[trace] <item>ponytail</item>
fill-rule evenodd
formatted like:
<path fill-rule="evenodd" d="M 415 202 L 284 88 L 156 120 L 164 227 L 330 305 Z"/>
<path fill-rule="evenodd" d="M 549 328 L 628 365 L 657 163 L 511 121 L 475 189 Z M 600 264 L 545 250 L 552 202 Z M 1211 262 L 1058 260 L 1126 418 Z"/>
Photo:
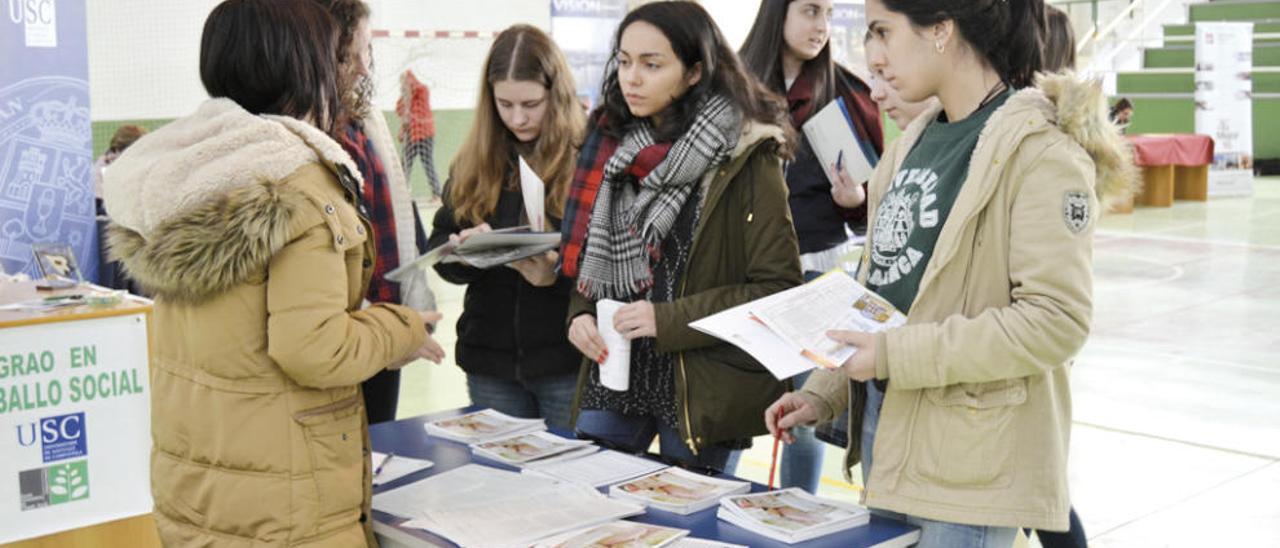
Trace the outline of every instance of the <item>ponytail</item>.
<path fill-rule="evenodd" d="M 1010 87 L 1017 89 L 1033 85 L 1035 74 L 1043 68 L 1042 51 L 1043 47 L 1045 0 L 884 0 L 886 7 L 892 11 L 906 15 L 915 27 L 925 27 L 949 20 L 953 21 L 962 38 L 983 58 Z"/>

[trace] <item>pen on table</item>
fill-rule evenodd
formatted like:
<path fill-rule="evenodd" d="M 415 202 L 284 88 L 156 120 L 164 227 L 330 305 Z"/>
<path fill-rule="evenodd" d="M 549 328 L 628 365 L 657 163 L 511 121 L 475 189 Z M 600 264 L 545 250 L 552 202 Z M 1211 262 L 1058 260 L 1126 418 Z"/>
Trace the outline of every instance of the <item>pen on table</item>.
<path fill-rule="evenodd" d="M 373 477 L 377 477 L 382 471 L 387 463 L 394 457 L 394 453 L 388 453 L 381 461 L 373 471 Z"/>

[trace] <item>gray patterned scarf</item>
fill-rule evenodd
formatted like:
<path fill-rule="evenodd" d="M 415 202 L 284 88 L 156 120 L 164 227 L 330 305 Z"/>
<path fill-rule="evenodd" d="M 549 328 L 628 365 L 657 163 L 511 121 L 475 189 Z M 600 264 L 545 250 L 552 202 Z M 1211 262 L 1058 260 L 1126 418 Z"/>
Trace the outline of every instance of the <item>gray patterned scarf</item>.
<path fill-rule="evenodd" d="M 638 190 L 626 176 L 638 153 L 655 144 L 650 123 L 643 122 L 625 136 L 604 167 L 603 179 L 593 207 L 578 283 L 579 292 L 594 299 L 608 298 L 628 300 L 648 289 L 653 283 L 651 263 L 658 260 L 660 245 L 672 228 L 681 210 L 706 173 L 727 160 L 740 136 L 742 117 L 725 96 L 711 96 L 702 100 L 690 129 L 674 142 L 661 162 L 639 180 Z"/>

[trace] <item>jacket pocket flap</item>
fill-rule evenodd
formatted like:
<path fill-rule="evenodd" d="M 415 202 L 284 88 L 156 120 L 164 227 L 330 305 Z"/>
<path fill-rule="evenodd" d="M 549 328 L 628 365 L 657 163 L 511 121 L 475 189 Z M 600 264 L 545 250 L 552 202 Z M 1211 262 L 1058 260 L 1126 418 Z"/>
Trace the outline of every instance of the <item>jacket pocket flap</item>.
<path fill-rule="evenodd" d="M 294 420 L 304 426 L 312 428 L 315 433 L 321 435 L 325 434 L 324 429 L 326 425 L 338 425 L 338 428 L 344 428 L 342 419 L 357 414 L 360 408 L 361 396 L 357 395 L 316 407 L 293 413 Z"/>
<path fill-rule="evenodd" d="M 926 390 L 925 395 L 936 406 L 962 406 L 979 409 L 1019 405 L 1025 402 L 1027 396 L 1026 379 L 1007 379 L 984 383 L 965 383 Z"/>

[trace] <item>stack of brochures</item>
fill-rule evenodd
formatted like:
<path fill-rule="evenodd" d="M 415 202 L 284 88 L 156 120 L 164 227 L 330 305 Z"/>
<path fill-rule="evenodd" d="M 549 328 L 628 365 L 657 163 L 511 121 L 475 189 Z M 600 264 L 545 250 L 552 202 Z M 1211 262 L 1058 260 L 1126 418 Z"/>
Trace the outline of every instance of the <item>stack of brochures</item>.
<path fill-rule="evenodd" d="M 686 530 L 628 521 L 615 521 L 575 531 L 539 542 L 535 548 L 593 548 L 630 547 L 659 548 L 668 546 L 690 533 Z"/>
<path fill-rule="evenodd" d="M 609 495 L 614 498 L 642 503 L 650 507 L 685 515 L 715 506 L 723 496 L 746 493 L 750 490 L 749 482 L 718 479 L 677 468 L 673 467 L 622 483 L 612 485 L 609 490 Z"/>
<path fill-rule="evenodd" d="M 424 425 L 427 433 L 433 436 L 469 444 L 480 443 L 524 433 L 546 430 L 544 419 L 523 419 L 510 416 L 491 409 L 485 409 L 459 416 L 430 422 Z"/>
<path fill-rule="evenodd" d="M 783 490 L 727 497 L 721 500 L 717 516 L 723 520 L 758 534 L 790 544 L 805 541 L 867 524 L 871 514 L 864 508 L 817 497 L 797 488 L 789 488 Z"/>
<path fill-rule="evenodd" d="M 533 463 L 544 463 L 575 458 L 595 452 L 599 449 L 591 441 L 569 439 L 542 431 L 536 431 L 471 445 L 471 450 L 475 455 L 506 464 L 518 467 Z"/>
<path fill-rule="evenodd" d="M 583 457 L 546 463 L 528 462 L 523 470 L 525 473 L 538 475 L 594 488 L 615 484 L 668 468 L 666 464 L 611 450 L 604 450 Z"/>
<path fill-rule="evenodd" d="M 714 336 L 741 348 L 757 360 L 780 380 L 819 367 L 835 369 L 856 353 L 856 348 L 831 340 L 826 333 L 830 330 L 846 330 L 873 333 L 904 325 L 907 318 L 887 301 L 861 285 L 849 274 L 843 271 L 833 271 L 803 285 L 737 306 L 688 324 L 691 328 Z"/>
<path fill-rule="evenodd" d="M 592 488 L 475 464 L 468 464 L 398 488 L 374 494 L 372 504 L 374 509 L 408 519 L 400 526 L 428 530 L 460 545 L 481 547 L 530 546 L 546 538 L 644 513 L 644 506 L 608 498 Z"/>

